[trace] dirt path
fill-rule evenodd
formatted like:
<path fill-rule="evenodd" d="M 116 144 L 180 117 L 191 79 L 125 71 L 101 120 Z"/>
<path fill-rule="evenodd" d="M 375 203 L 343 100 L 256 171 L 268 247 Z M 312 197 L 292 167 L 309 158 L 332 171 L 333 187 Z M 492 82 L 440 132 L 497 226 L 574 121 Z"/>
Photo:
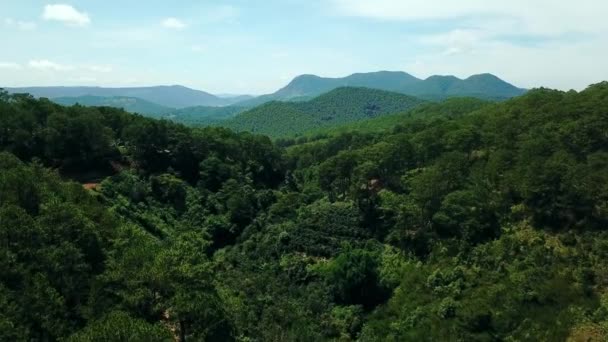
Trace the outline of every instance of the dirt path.
<path fill-rule="evenodd" d="M 84 183 L 83 185 L 84 189 L 91 190 L 98 190 L 100 186 L 100 184 L 98 183 Z"/>

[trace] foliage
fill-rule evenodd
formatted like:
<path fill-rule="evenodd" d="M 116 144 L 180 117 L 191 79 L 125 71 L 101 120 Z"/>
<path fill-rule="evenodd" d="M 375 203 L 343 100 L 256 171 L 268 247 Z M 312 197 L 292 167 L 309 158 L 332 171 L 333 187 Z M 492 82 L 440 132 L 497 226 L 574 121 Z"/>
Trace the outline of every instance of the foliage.
<path fill-rule="evenodd" d="M 408 110 L 424 101 L 405 95 L 378 90 L 362 88 L 339 88 L 308 101 L 298 102 L 270 102 L 240 114 L 233 119 L 218 124 L 239 131 L 247 131 L 268 135 L 272 137 L 283 137 L 297 135 L 316 128 L 325 127 L 333 127 L 348 123 Z"/>
<path fill-rule="evenodd" d="M 0 94 L 0 207 L 0 340 L 75 340 L 340 341 L 605 341 L 608 337 L 608 150 L 608 84 L 600 83 L 578 93 L 538 89 L 500 104 L 462 98 L 422 105 L 406 114 L 368 120 L 369 129 L 351 126 L 273 144 L 269 138 L 217 128 L 189 128 L 171 122 L 148 119 L 111 108 L 66 107 L 20 95 Z M 101 182 L 88 191 L 77 182 L 102 168 Z"/>
<path fill-rule="evenodd" d="M 166 119 L 186 125 L 197 126 L 221 125 L 221 121 L 229 119 L 247 110 L 247 108 L 234 105 L 230 106 L 216 107 L 200 106 L 190 107 L 174 110 L 164 115 Z"/>
<path fill-rule="evenodd" d="M 102 342 L 107 341 L 137 341 L 166 342 L 172 340 L 169 331 L 164 327 L 159 324 L 152 324 L 140 319 L 134 319 L 126 313 L 118 311 L 119 312 L 112 312 L 100 320 L 93 322 L 81 331 L 71 336 L 66 340 L 71 341 Z"/>

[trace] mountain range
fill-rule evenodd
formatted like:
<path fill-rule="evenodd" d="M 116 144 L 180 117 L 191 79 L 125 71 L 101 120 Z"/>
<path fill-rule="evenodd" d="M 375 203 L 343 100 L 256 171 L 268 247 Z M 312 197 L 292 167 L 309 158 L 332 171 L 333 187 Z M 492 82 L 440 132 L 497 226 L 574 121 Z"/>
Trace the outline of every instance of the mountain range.
<path fill-rule="evenodd" d="M 270 101 L 301 100 L 314 97 L 340 87 L 362 87 L 390 91 L 418 97 L 430 100 L 440 100 L 451 97 L 474 97 L 489 100 L 503 100 L 524 94 L 526 90 L 514 86 L 491 74 L 484 74 L 474 75 L 464 79 L 460 79 L 454 76 L 432 76 L 423 80 L 404 72 L 381 71 L 369 73 L 358 73 L 342 78 L 326 78 L 313 75 L 302 75 L 297 77 L 286 86 L 272 94 L 264 95 L 251 100 L 239 103 L 240 106 L 255 106 Z"/>
<path fill-rule="evenodd" d="M 142 113 L 152 117 L 160 117 L 161 115 L 169 113 L 175 110 L 174 108 L 166 107 L 140 98 L 119 96 L 105 97 L 100 96 L 84 95 L 85 96 L 71 97 L 62 97 L 52 98 L 53 102 L 67 106 L 78 104 L 85 106 L 102 106 L 122 108 L 126 111 L 133 113 Z"/>
<path fill-rule="evenodd" d="M 206 117 L 217 111 L 210 108 L 206 110 L 202 107 L 220 107 L 233 105 L 243 108 L 251 108 L 272 101 L 304 101 L 341 87 L 362 87 L 395 92 L 430 100 L 441 100 L 451 97 L 473 97 L 489 100 L 502 100 L 521 95 L 527 91 L 506 82 L 491 74 L 481 74 L 462 79 L 452 76 L 432 76 L 423 80 L 404 72 L 381 71 L 368 73 L 358 73 L 342 78 L 329 78 L 312 75 L 302 75 L 295 78 L 288 84 L 274 93 L 255 97 L 247 95 L 236 95 L 224 94 L 216 95 L 182 86 L 162 86 L 123 88 L 83 87 L 39 87 L 5 88 L 12 93 L 29 93 L 36 97 L 46 97 L 56 101 L 59 97 L 62 104 L 76 103 L 87 104 L 91 102 L 106 102 L 110 106 L 118 106 L 125 102 L 132 103 L 124 109 L 147 110 L 150 105 L 145 103 L 133 104 L 136 100 L 126 101 L 126 98 L 140 99 L 169 109 L 181 109 L 191 107 L 200 107 L 191 112 L 202 112 Z M 153 112 L 145 111 L 140 113 L 154 115 L 159 113 L 160 108 L 152 108 Z M 118 97 L 119 99 L 104 100 L 90 98 L 90 96 L 111 98 Z M 228 110 L 229 113 L 237 110 Z"/>
<path fill-rule="evenodd" d="M 183 86 L 175 85 L 173 86 L 155 86 L 149 87 L 115 88 L 91 87 L 39 87 L 5 88 L 11 93 L 28 93 L 36 97 L 45 97 L 51 99 L 69 97 L 95 96 L 98 97 L 129 97 L 136 98 L 151 102 L 165 107 L 174 108 L 182 108 L 194 106 L 225 106 L 233 104 L 237 102 L 249 99 L 249 97 L 238 96 L 234 97 L 220 97 L 206 92 L 185 87 Z"/>

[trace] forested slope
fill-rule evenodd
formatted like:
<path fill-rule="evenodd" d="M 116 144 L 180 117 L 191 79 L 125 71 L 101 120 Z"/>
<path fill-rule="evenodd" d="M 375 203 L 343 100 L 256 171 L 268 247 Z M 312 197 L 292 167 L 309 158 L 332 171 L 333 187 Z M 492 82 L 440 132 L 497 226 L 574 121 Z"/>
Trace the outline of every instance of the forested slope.
<path fill-rule="evenodd" d="M 229 119 L 248 109 L 246 108 L 234 106 L 216 107 L 197 106 L 193 107 L 189 107 L 172 111 L 164 116 L 166 119 L 189 126 L 207 126 L 220 124 L 221 121 Z"/>
<path fill-rule="evenodd" d="M 52 101 L 62 105 L 68 106 L 78 104 L 85 106 L 103 106 L 121 108 L 128 112 L 140 114 L 158 118 L 162 115 L 174 111 L 174 109 L 160 105 L 134 97 L 126 97 L 114 96 L 110 97 L 90 96 L 81 96 L 77 97 L 65 97 L 53 98 Z"/>
<path fill-rule="evenodd" d="M 504 103 L 475 105 L 464 100 L 421 106 L 416 115 L 401 115 L 390 129 L 331 133 L 305 141 L 282 141 L 282 149 L 265 137 L 215 128 L 195 129 L 132 115 L 113 108 L 62 107 L 45 100 L 0 94 L 0 210 L 0 340 L 50 340 L 97 341 L 130 339 L 152 341 L 188 340 L 229 341 L 499 341 L 606 341 L 608 332 L 608 84 L 601 83 L 579 93 L 540 89 Z M 89 192 L 67 178 L 102 168 L 109 177 Z"/>
<path fill-rule="evenodd" d="M 308 101 L 292 102 L 269 102 L 240 114 L 228 121 L 219 122 L 218 125 L 240 131 L 247 131 L 274 137 L 282 137 L 299 135 L 311 130 L 324 127 L 334 127 L 353 122 L 408 110 L 424 102 L 419 99 L 405 95 L 366 88 L 339 88 Z"/>
<path fill-rule="evenodd" d="M 390 130 L 404 121 L 415 118 L 452 117 L 475 111 L 487 106 L 491 106 L 494 103 L 474 98 L 451 98 L 440 102 L 430 102 L 424 103 L 404 112 L 398 112 L 369 119 L 365 119 L 336 126 L 322 127 L 305 132 L 297 138 L 289 137 L 280 138 L 276 139 L 276 143 L 281 146 L 285 146 L 292 145 L 296 143 L 300 144 L 309 141 L 322 139 L 340 134 L 352 132 L 364 133 L 383 132 Z"/>

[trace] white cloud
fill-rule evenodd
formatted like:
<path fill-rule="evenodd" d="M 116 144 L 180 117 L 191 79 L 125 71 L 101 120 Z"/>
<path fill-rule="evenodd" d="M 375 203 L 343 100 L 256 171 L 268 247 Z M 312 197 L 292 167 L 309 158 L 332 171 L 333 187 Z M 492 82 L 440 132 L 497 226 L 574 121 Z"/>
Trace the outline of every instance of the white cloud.
<path fill-rule="evenodd" d="M 399 0 L 332 0 L 337 9 L 344 14 L 355 16 L 375 18 L 380 19 L 403 20 L 418 20 L 460 17 L 475 13 L 482 13 L 489 14 L 497 12 L 503 14 L 511 13 L 513 9 L 521 5 L 522 2 L 529 4 L 528 2 L 520 0 L 513 0 L 508 3 L 504 2 L 489 2 L 485 0 L 471 0 L 451 1 L 447 2 L 442 0 L 411 0 L 407 1 Z M 546 0 L 537 0 L 539 3 Z"/>
<path fill-rule="evenodd" d="M 180 30 L 185 28 L 186 24 L 182 21 L 178 19 L 173 17 L 169 17 L 169 18 L 164 19 L 161 23 L 162 26 L 169 29 L 173 29 Z"/>
<path fill-rule="evenodd" d="M 41 70 L 46 71 L 63 71 L 72 70 L 73 68 L 74 67 L 58 64 L 45 59 L 41 59 L 43 60 L 33 60 L 29 61 L 28 66 L 33 69 Z"/>
<path fill-rule="evenodd" d="M 24 31 L 28 31 L 35 30 L 37 27 L 36 23 L 34 22 L 25 21 L 17 20 L 10 18 L 5 18 L 4 22 L 5 26 L 11 28 L 15 28 Z"/>
<path fill-rule="evenodd" d="M 45 5 L 42 17 L 46 20 L 59 21 L 69 26 L 84 26 L 89 25 L 91 21 L 89 16 L 87 13 L 78 11 L 73 7 L 69 5 L 63 4 L 53 4 L 51 5 Z"/>
<path fill-rule="evenodd" d="M 407 21 L 430 20 L 457 19 L 466 21 L 486 27 L 491 27 L 507 18 L 512 22 L 516 21 L 517 25 L 509 25 L 511 32 L 526 32 L 536 34 L 558 34 L 571 31 L 578 32 L 591 32 L 608 28 L 608 23 L 605 19 L 605 15 L 608 11 L 608 3 L 604 0 L 579 0 L 576 4 L 566 1 L 544 0 L 515 0 L 507 1 L 463 0 L 455 1 L 433 0 L 329 0 L 337 12 L 342 15 L 371 18 L 382 20 L 403 20 Z"/>
<path fill-rule="evenodd" d="M 450 55 L 433 53 L 429 53 L 417 55 L 414 60 L 401 67 L 406 70 L 422 77 L 439 74 L 452 74 L 459 77 L 467 77 L 474 74 L 490 72 L 518 86 L 529 88 L 542 86 L 556 88 L 564 90 L 573 89 L 580 90 L 593 83 L 608 79 L 608 63 L 597 63 L 598 59 L 608 55 L 608 38 L 597 41 L 587 41 L 570 44 L 563 44 L 553 43 L 541 46 L 523 46 L 510 43 L 485 40 L 481 40 L 476 48 L 468 54 L 454 54 Z"/>
<path fill-rule="evenodd" d="M 0 62 L 0 69 L 12 69 L 14 70 L 21 69 L 21 65 L 16 63 L 8 62 Z"/>
<path fill-rule="evenodd" d="M 492 72 L 520 86 L 527 87 L 547 86 L 563 89 L 581 89 L 590 83 L 608 79 L 608 64 L 597 62 L 608 58 L 608 24 L 605 15 L 608 11 L 608 3 L 604 0 L 580 0 L 576 3 L 550 0 L 514 0 L 508 1 L 462 0 L 456 1 L 434 0 L 328 0 L 337 15 L 364 18 L 380 22 L 389 21 L 406 23 L 405 28 L 414 28 L 405 36 L 420 48 L 407 57 L 408 61 L 399 68 L 419 75 L 450 74 L 462 77 L 484 72 Z M 434 33 L 415 31 L 419 26 L 434 29 Z"/>

